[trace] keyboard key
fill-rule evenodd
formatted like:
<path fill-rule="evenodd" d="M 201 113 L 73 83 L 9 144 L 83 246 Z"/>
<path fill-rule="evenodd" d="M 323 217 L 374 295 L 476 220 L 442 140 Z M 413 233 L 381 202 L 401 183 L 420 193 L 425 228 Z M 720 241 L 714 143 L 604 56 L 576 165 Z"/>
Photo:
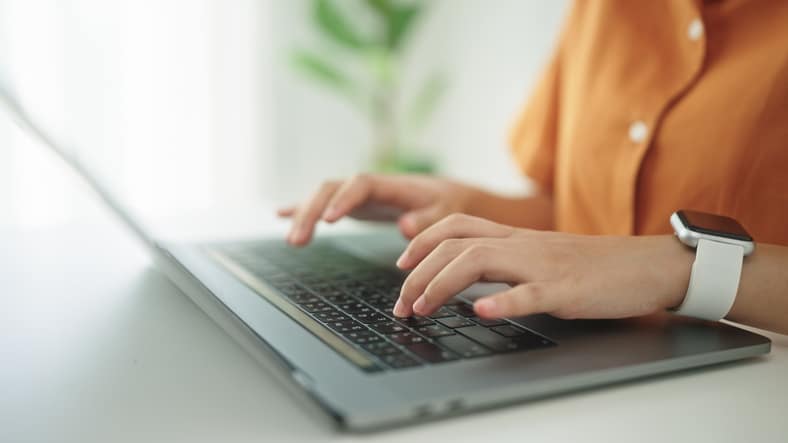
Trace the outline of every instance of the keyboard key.
<path fill-rule="evenodd" d="M 453 316 L 455 317 L 450 317 L 440 318 L 436 320 L 445 326 L 453 329 L 462 327 L 473 326 L 476 324 L 471 321 L 461 317 Z"/>
<path fill-rule="evenodd" d="M 453 305 L 449 305 L 447 308 L 464 317 L 472 317 L 476 315 L 473 308 L 472 304 L 462 303 Z"/>
<path fill-rule="evenodd" d="M 460 357 L 452 352 L 441 348 L 433 343 L 424 342 L 410 345 L 409 344 L 406 348 L 420 358 L 431 363 L 438 363 L 456 360 Z"/>
<path fill-rule="evenodd" d="M 483 326 L 490 327 L 495 326 L 499 326 L 509 324 L 505 321 L 500 319 L 482 319 L 478 317 L 471 317 L 470 319 L 475 322 Z"/>
<path fill-rule="evenodd" d="M 366 299 L 379 294 L 379 293 L 376 289 L 368 287 L 362 287 L 364 288 L 360 288 L 354 292 L 355 296 L 362 300 L 366 300 Z"/>
<path fill-rule="evenodd" d="M 395 302 L 393 301 L 375 302 L 374 301 L 369 303 L 370 305 L 379 310 L 386 313 L 391 313 L 395 304 Z"/>
<path fill-rule="evenodd" d="M 482 344 L 487 347 L 497 352 L 506 352 L 518 350 L 520 347 L 519 343 L 509 338 L 503 336 L 481 326 L 472 326 L 463 328 L 455 329 L 455 331 Z"/>
<path fill-rule="evenodd" d="M 411 316 L 413 317 L 401 318 L 395 318 L 396 321 L 404 325 L 412 328 L 434 324 L 434 322 L 428 318 L 417 316 Z"/>
<path fill-rule="evenodd" d="M 398 323 L 390 321 L 378 323 L 372 324 L 371 323 L 370 327 L 378 332 L 382 333 L 387 335 L 397 333 L 404 332 L 408 329 Z"/>
<path fill-rule="evenodd" d="M 429 318 L 436 319 L 445 317 L 454 316 L 455 315 L 453 311 L 452 311 L 446 307 L 441 307 L 435 312 L 431 315 L 430 314 Z"/>
<path fill-rule="evenodd" d="M 430 325 L 416 328 L 417 331 L 421 334 L 431 338 L 445 336 L 454 334 L 453 331 L 440 325 L 434 324 Z"/>
<path fill-rule="evenodd" d="M 388 355 L 381 357 L 382 361 L 393 368 L 398 369 L 419 366 L 421 363 L 414 358 L 404 353 Z"/>
<path fill-rule="evenodd" d="M 502 325 L 504 326 L 492 327 L 491 330 L 506 337 L 514 337 L 519 336 L 525 334 L 525 331 L 522 329 L 512 325 Z"/>
<path fill-rule="evenodd" d="M 377 323 L 391 321 L 388 317 L 376 312 L 367 312 L 365 313 L 360 313 L 353 315 L 353 318 L 365 324 Z"/>
<path fill-rule="evenodd" d="M 362 345 L 379 342 L 385 340 L 380 336 L 371 331 L 367 330 L 363 330 L 361 331 L 353 331 L 343 334 L 344 337 L 357 344 Z"/>
<path fill-rule="evenodd" d="M 352 303 L 356 301 L 353 297 L 345 294 L 336 294 L 332 295 L 323 295 L 323 297 L 326 301 L 335 305 L 345 304 Z"/>
<path fill-rule="evenodd" d="M 285 294 L 286 297 L 292 301 L 297 304 L 301 304 L 310 303 L 320 302 L 320 299 L 315 295 L 305 291 L 301 292 L 292 294 Z"/>
<path fill-rule="evenodd" d="M 377 356 L 381 356 L 399 354 L 401 353 L 400 349 L 390 343 L 386 341 L 377 341 L 362 345 L 363 348 L 369 352 Z"/>
<path fill-rule="evenodd" d="M 325 323 L 335 322 L 342 321 L 350 320 L 350 317 L 337 311 L 330 311 L 328 312 L 324 312 L 313 314 L 315 318 Z"/>
<path fill-rule="evenodd" d="M 555 343 L 543 337 L 537 335 L 529 331 L 525 331 L 524 335 L 520 335 L 512 338 L 518 345 L 518 350 L 525 350 L 543 348 L 548 347 L 555 346 Z"/>
<path fill-rule="evenodd" d="M 334 289 L 331 283 L 326 283 L 318 284 L 316 283 L 309 286 L 314 292 L 318 294 L 330 293 L 335 290 Z"/>
<path fill-rule="evenodd" d="M 451 336 L 441 337 L 436 339 L 436 342 L 442 346 L 452 351 L 465 358 L 470 358 L 484 356 L 490 354 L 490 351 L 473 341 L 458 335 L 453 335 Z"/>
<path fill-rule="evenodd" d="M 338 304 L 337 307 L 342 310 L 348 313 L 370 312 L 371 311 L 370 307 L 363 303 L 357 302 L 352 302 L 350 303 Z"/>
<path fill-rule="evenodd" d="M 332 329 L 341 334 L 352 332 L 364 331 L 368 329 L 360 323 L 352 320 L 347 320 L 345 321 L 340 321 L 327 323 L 327 326 Z"/>
<path fill-rule="evenodd" d="M 408 345 L 418 343 L 422 343 L 426 341 L 424 338 L 411 332 L 402 332 L 388 335 L 388 338 L 394 342 L 403 345 Z"/>
<path fill-rule="evenodd" d="M 332 307 L 326 303 L 321 301 L 315 301 L 317 302 L 305 303 L 300 304 L 301 307 L 308 312 L 316 313 L 319 312 L 328 312 L 330 311 L 337 312 L 335 308 Z"/>

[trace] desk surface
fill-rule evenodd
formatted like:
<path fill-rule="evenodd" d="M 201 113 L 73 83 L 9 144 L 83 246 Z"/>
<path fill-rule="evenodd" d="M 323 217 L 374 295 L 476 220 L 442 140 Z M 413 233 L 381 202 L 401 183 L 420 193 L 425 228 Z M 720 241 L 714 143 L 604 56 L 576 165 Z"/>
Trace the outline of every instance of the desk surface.
<path fill-rule="evenodd" d="M 788 433 L 788 337 L 767 333 L 774 342 L 771 355 L 763 358 L 571 394 L 449 420 L 368 435 L 348 435 L 334 431 L 293 398 L 185 296 L 154 269 L 144 251 L 126 232 L 109 222 L 101 228 L 71 227 L 41 232 L 0 232 L 0 442 L 54 441 L 62 442 L 147 441 L 443 441 L 480 443 L 494 437 L 512 437 L 536 441 L 787 441 Z"/>

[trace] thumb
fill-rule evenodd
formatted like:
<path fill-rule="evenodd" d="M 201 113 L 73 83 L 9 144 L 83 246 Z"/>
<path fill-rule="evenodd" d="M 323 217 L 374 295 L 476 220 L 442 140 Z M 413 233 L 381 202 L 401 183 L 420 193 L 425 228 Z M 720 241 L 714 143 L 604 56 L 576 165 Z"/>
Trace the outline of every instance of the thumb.
<path fill-rule="evenodd" d="M 443 218 L 445 212 L 437 205 L 433 205 L 427 207 L 407 212 L 400 217 L 398 223 L 400 230 L 406 238 L 412 238 L 436 222 Z"/>

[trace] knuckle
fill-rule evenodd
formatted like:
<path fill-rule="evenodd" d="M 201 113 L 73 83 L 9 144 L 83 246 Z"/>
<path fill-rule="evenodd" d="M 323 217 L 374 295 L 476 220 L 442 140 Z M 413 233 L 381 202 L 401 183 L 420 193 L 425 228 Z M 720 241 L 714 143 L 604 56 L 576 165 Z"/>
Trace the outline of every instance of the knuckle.
<path fill-rule="evenodd" d="M 464 254 L 466 259 L 470 260 L 474 262 L 478 262 L 484 260 L 488 257 L 490 252 L 490 248 L 488 245 L 480 244 L 473 244 L 467 248 Z"/>
<path fill-rule="evenodd" d="M 446 254 L 454 252 L 459 250 L 462 248 L 464 241 L 461 239 L 452 238 L 441 241 L 435 249 L 438 254 Z"/>
<path fill-rule="evenodd" d="M 447 224 L 452 226 L 461 224 L 466 222 L 469 220 L 470 216 L 460 213 L 456 212 L 450 214 L 444 219 Z"/>
<path fill-rule="evenodd" d="M 524 296 L 528 298 L 531 303 L 537 306 L 543 306 L 545 303 L 546 294 L 543 286 L 536 283 L 532 283 L 523 287 Z"/>

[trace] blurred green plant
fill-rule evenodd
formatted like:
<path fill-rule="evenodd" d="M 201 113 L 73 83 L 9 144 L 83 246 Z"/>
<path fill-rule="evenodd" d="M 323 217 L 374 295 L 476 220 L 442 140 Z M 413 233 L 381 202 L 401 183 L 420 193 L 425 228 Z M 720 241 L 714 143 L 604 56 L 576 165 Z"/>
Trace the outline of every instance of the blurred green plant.
<path fill-rule="evenodd" d="M 334 51 L 298 49 L 292 53 L 293 66 L 308 78 L 334 92 L 360 110 L 368 120 L 372 130 L 375 170 L 386 172 L 415 172 L 430 173 L 435 170 L 434 160 L 418 147 L 416 140 L 430 122 L 447 88 L 447 77 L 442 71 L 437 70 L 423 80 L 419 88 L 406 101 L 401 90 L 403 73 L 402 59 L 412 38 L 416 23 L 426 12 L 428 0 L 311 0 L 311 21 L 319 33 Z"/>

